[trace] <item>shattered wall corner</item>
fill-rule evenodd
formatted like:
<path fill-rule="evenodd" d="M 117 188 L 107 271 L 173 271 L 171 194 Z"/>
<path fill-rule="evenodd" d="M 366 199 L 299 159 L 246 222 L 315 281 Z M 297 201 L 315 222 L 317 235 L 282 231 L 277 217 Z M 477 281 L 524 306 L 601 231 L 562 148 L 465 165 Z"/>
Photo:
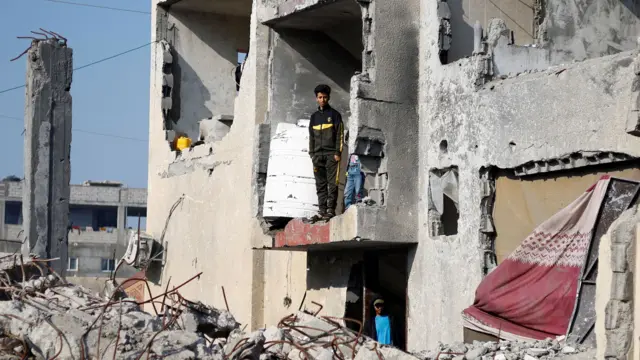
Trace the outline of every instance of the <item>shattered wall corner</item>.
<path fill-rule="evenodd" d="M 630 92 L 630 97 L 629 101 L 630 105 L 628 112 L 626 127 L 626 132 L 631 135 L 640 136 L 640 56 L 636 56 L 633 63 L 634 74 L 635 76 L 632 81 Z"/>
<path fill-rule="evenodd" d="M 596 284 L 596 325 L 595 329 L 597 345 L 598 358 L 616 359 L 623 360 L 627 359 L 633 350 L 634 318 L 634 277 L 638 231 L 637 225 L 640 221 L 640 216 L 637 205 L 622 214 L 611 226 L 606 234 L 601 237 L 598 260 L 598 280 Z"/>
<path fill-rule="evenodd" d="M 495 202 L 496 189 L 494 172 L 492 168 L 481 168 L 480 173 L 481 188 L 482 192 L 481 197 L 480 241 L 483 251 L 483 255 L 484 265 L 483 274 L 487 274 L 497 266 L 497 256 L 495 252 L 495 236 L 496 234 L 493 217 L 493 209 Z"/>

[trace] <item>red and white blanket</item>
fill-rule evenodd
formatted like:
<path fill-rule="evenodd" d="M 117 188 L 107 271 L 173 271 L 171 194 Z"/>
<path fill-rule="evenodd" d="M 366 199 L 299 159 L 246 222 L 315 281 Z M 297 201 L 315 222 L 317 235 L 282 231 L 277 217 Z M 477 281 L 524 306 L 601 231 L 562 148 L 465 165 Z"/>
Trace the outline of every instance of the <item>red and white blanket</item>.
<path fill-rule="evenodd" d="M 588 251 L 597 218 L 611 177 L 605 176 L 573 202 L 536 228 L 511 255 L 483 279 L 476 291 L 474 304 L 463 311 L 464 326 L 474 330 L 499 336 L 508 340 L 526 340 L 552 338 L 566 333 L 575 304 L 579 276 Z"/>

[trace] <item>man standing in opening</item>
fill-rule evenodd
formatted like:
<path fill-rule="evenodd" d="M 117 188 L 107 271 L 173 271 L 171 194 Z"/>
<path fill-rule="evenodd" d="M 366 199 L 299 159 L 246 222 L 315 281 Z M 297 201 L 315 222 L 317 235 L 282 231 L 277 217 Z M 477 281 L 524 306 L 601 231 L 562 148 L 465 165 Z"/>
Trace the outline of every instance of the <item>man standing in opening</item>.
<path fill-rule="evenodd" d="M 397 342 L 398 340 L 394 323 L 393 317 L 387 314 L 385 310 L 385 303 L 383 298 L 376 298 L 373 303 L 373 306 L 375 310 L 375 317 L 372 319 L 368 319 L 368 325 L 365 325 L 366 335 L 383 345 L 387 345 L 398 346 Z"/>
<path fill-rule="evenodd" d="M 327 220 L 335 216 L 335 211 L 338 195 L 338 186 L 340 166 L 340 160 L 343 144 L 343 124 L 341 114 L 329 105 L 331 89 L 328 85 L 317 85 L 314 91 L 318 105 L 318 110 L 311 115 L 309 127 L 309 153 L 313 163 L 319 209 L 319 214 L 315 216 L 313 220 L 323 219 Z"/>

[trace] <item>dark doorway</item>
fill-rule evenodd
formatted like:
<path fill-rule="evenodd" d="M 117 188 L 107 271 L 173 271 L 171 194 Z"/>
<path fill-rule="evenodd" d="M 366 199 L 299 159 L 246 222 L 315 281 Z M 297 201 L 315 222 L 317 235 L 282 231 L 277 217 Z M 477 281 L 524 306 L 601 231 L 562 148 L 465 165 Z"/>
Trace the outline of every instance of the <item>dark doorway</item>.
<path fill-rule="evenodd" d="M 393 333 L 398 334 L 397 345 L 401 350 L 406 350 L 406 331 L 407 327 L 406 316 L 406 307 L 408 275 L 408 250 L 404 249 L 371 251 L 365 252 L 363 261 L 352 266 L 347 292 L 347 301 L 345 305 L 345 317 L 358 320 L 365 324 L 375 317 L 375 312 L 371 304 L 379 295 L 385 299 L 387 312 L 394 318 L 394 325 L 398 329 Z M 347 326 L 357 332 L 360 325 L 347 321 Z"/>

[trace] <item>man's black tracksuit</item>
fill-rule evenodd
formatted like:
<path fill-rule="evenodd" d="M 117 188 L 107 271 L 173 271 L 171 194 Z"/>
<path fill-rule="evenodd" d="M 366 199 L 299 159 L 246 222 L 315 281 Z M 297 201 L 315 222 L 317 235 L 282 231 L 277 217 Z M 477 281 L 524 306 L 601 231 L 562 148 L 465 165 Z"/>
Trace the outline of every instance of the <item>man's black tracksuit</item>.
<path fill-rule="evenodd" d="M 340 156 L 342 152 L 344 137 L 344 129 L 341 114 L 337 111 L 328 105 L 311 115 L 309 127 L 309 151 L 313 164 L 320 214 L 335 214 L 338 195 L 339 168 L 340 162 L 335 160 L 334 155 Z"/>

